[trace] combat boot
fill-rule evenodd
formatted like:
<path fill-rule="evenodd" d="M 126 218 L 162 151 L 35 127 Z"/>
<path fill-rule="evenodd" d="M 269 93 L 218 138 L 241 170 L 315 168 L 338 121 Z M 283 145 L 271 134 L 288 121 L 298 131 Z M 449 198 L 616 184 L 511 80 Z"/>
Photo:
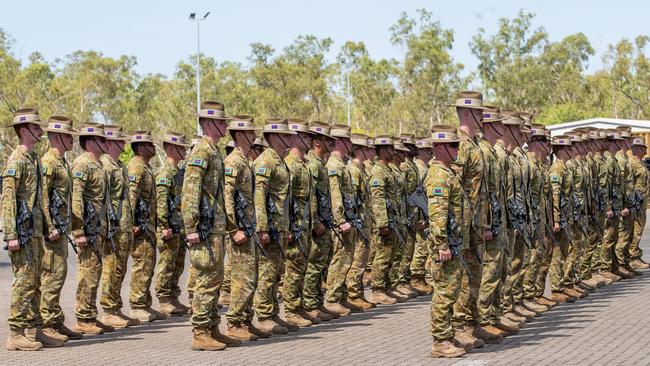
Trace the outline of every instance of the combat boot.
<path fill-rule="evenodd" d="M 211 334 L 211 338 L 221 343 L 225 344 L 229 347 L 237 347 L 241 346 L 242 342 L 238 339 L 232 338 L 228 336 L 221 333 L 218 326 L 214 325 L 211 329 L 210 336 Z"/>
<path fill-rule="evenodd" d="M 597 272 L 597 273 L 592 274 L 592 278 L 595 278 L 596 280 L 603 284 L 603 286 L 608 285 L 609 285 L 615 282 L 614 280 L 608 277 L 603 276 L 601 273 Z"/>
<path fill-rule="evenodd" d="M 558 302 L 553 301 L 543 296 L 540 296 L 533 299 L 538 304 L 546 306 L 550 308 L 554 307 L 558 305 Z"/>
<path fill-rule="evenodd" d="M 180 309 L 182 308 L 177 308 L 172 302 L 171 298 L 160 298 L 159 301 L 159 312 L 160 312 L 168 316 L 178 316 L 182 315 L 186 313 L 186 310 Z"/>
<path fill-rule="evenodd" d="M 484 346 L 484 342 L 476 338 L 466 331 L 462 327 L 455 331 L 454 342 L 455 345 L 464 349 L 468 352 L 475 348 L 479 348 Z"/>
<path fill-rule="evenodd" d="M 123 329 L 127 327 L 128 327 L 129 322 L 126 320 L 118 316 L 116 311 L 105 311 L 105 313 L 102 318 L 101 320 L 103 324 L 112 326 L 116 329 Z"/>
<path fill-rule="evenodd" d="M 371 301 L 374 303 L 378 304 L 389 305 L 394 304 L 398 302 L 397 299 L 394 298 L 388 295 L 385 291 L 381 290 L 372 290 L 372 294 Z"/>
<path fill-rule="evenodd" d="M 150 307 L 148 307 L 144 309 L 144 310 L 153 315 L 156 318 L 153 320 L 164 320 L 170 317 L 171 315 L 164 313 L 158 311 Z"/>
<path fill-rule="evenodd" d="M 425 282 L 423 277 L 417 276 L 413 276 L 410 282 L 412 288 L 416 290 L 420 296 L 430 295 L 433 291 L 433 287 L 428 284 Z"/>
<path fill-rule="evenodd" d="M 119 317 L 127 321 L 128 323 L 128 327 L 135 326 L 137 326 L 141 324 L 139 319 L 133 318 L 132 318 L 126 315 L 120 310 L 118 309 L 116 313 Z"/>
<path fill-rule="evenodd" d="M 578 300 L 574 297 L 567 294 L 563 292 L 552 292 L 551 295 L 551 300 L 560 303 L 572 303 Z"/>
<path fill-rule="evenodd" d="M 431 357 L 436 358 L 454 358 L 461 357 L 466 354 L 465 349 L 455 346 L 450 340 L 440 341 L 434 341 L 432 347 L 431 353 Z"/>
<path fill-rule="evenodd" d="M 41 327 L 37 327 L 35 328 L 29 328 L 26 330 L 27 336 L 30 340 L 34 340 L 41 343 L 45 348 L 55 348 L 64 346 L 64 341 L 59 338 L 52 337 L 44 333 L 43 332 Z M 31 334 L 36 334 L 33 338 Z"/>
<path fill-rule="evenodd" d="M 365 311 L 365 309 L 359 306 L 358 306 L 354 303 L 350 302 L 350 300 L 346 298 L 342 301 L 342 305 L 347 308 L 351 310 L 352 313 L 361 313 Z"/>
<path fill-rule="evenodd" d="M 574 289 L 575 288 L 579 291 L 588 293 L 591 292 L 595 291 L 595 286 L 590 286 L 582 281 L 580 281 L 574 285 Z"/>
<path fill-rule="evenodd" d="M 568 295 L 577 299 L 581 299 L 587 296 L 586 295 L 586 294 L 582 292 L 578 291 L 572 287 L 568 287 L 563 290 L 563 292 L 567 295 Z"/>
<path fill-rule="evenodd" d="M 246 325 L 242 324 L 228 324 L 227 331 L 226 335 L 231 338 L 233 338 L 242 341 L 254 341 L 260 339 L 256 334 L 251 333 Z"/>
<path fill-rule="evenodd" d="M 481 327 L 483 331 L 500 336 L 504 338 L 513 334 L 515 333 L 510 332 L 500 329 L 494 325 L 490 324 L 487 325 L 481 326 L 479 327 Z M 478 328 L 479 326 L 475 327 Z"/>
<path fill-rule="evenodd" d="M 286 321 L 277 315 L 276 315 L 272 317 L 273 321 L 280 325 L 280 326 L 284 327 L 290 332 L 297 332 L 299 329 L 299 327 Z"/>
<path fill-rule="evenodd" d="M 285 318 L 286 322 L 292 325 L 296 326 L 300 328 L 309 327 L 313 324 L 310 320 L 304 318 L 299 314 L 294 313 L 290 312 L 285 312 Z"/>
<path fill-rule="evenodd" d="M 396 288 L 395 290 L 401 294 L 408 297 L 409 298 L 414 298 L 418 296 L 418 292 L 407 283 L 400 283 Z"/>
<path fill-rule="evenodd" d="M 404 295 L 396 290 L 390 289 L 391 290 L 387 290 L 386 293 L 387 295 L 396 299 L 398 303 L 402 303 L 405 302 L 410 299 L 408 296 Z"/>
<path fill-rule="evenodd" d="M 515 322 L 522 324 L 525 324 L 528 320 L 528 318 L 519 315 L 513 312 L 509 312 L 503 315 L 512 321 Z"/>
<path fill-rule="evenodd" d="M 154 321 L 157 318 L 151 313 L 150 313 L 144 309 L 140 308 L 135 308 L 137 309 L 132 309 L 130 312 L 130 317 L 136 319 L 140 321 L 140 323 L 146 323 Z"/>
<path fill-rule="evenodd" d="M 173 297 L 172 299 L 171 297 L 171 302 L 174 306 L 176 309 L 180 309 L 181 313 L 186 315 L 191 308 L 188 306 L 181 303 L 177 297 Z"/>
<path fill-rule="evenodd" d="M 591 291 L 595 291 L 595 289 L 599 287 L 599 281 L 598 281 L 592 276 L 591 278 L 582 280 L 580 283 L 582 285 L 591 288 Z"/>
<path fill-rule="evenodd" d="M 105 333 L 115 332 L 115 328 L 112 326 L 104 323 L 98 320 L 95 320 L 96 325 L 101 328 L 104 332 Z"/>
<path fill-rule="evenodd" d="M 225 305 L 229 305 L 230 303 L 231 296 L 230 292 L 221 292 L 219 298 L 219 304 Z"/>
<path fill-rule="evenodd" d="M 359 297 L 361 298 L 349 299 L 347 300 L 346 307 L 348 304 L 356 307 L 361 309 L 363 311 L 371 309 L 375 307 L 376 305 L 369 302 L 364 299 L 365 298 Z"/>
<path fill-rule="evenodd" d="M 43 344 L 37 341 L 28 339 L 25 335 L 23 329 L 11 329 L 6 343 L 6 349 L 9 351 L 35 351 L 39 350 L 43 348 Z"/>
<path fill-rule="evenodd" d="M 546 306 L 537 303 L 531 299 L 529 300 L 524 300 L 522 304 L 525 308 L 537 314 L 536 316 L 538 316 L 549 310 L 550 308 Z"/>
<path fill-rule="evenodd" d="M 305 319 L 310 321 L 312 324 L 313 325 L 319 324 L 323 321 L 317 316 L 317 313 L 315 317 L 313 317 L 307 313 L 304 309 L 301 309 L 298 313 L 301 317 Z"/>
<path fill-rule="evenodd" d="M 266 333 L 281 334 L 288 334 L 288 329 L 280 325 L 270 318 L 258 318 L 255 324 L 255 327 Z"/>
<path fill-rule="evenodd" d="M 515 322 L 506 317 L 500 317 L 496 322 L 494 325 L 497 328 L 503 331 L 507 332 L 511 334 L 516 334 L 518 333 L 521 326 L 521 324 L 517 322 Z"/>
<path fill-rule="evenodd" d="M 272 333 L 273 332 L 265 332 L 258 328 L 253 325 L 251 321 L 247 321 L 243 323 L 242 322 L 242 326 L 245 326 L 249 332 L 255 335 L 260 338 L 267 338 L 271 337 Z"/>
<path fill-rule="evenodd" d="M 615 274 L 610 271 L 602 271 L 598 273 L 600 274 L 600 275 L 610 279 L 614 282 L 617 282 L 621 280 L 622 278 L 622 277 Z"/>
<path fill-rule="evenodd" d="M 68 328 L 63 324 L 60 324 L 56 326 L 57 332 L 66 336 L 71 340 L 79 340 L 83 338 L 83 334 L 78 332 L 76 332 Z"/>
<path fill-rule="evenodd" d="M 643 275 L 643 272 L 640 271 L 633 268 L 628 264 L 627 264 L 623 267 L 630 272 L 632 272 L 635 276 L 639 276 Z"/>
<path fill-rule="evenodd" d="M 340 316 L 345 316 L 350 315 L 351 311 L 350 309 L 345 307 L 339 303 L 327 303 L 323 306 L 331 313 L 335 313 L 339 315 Z"/>
<path fill-rule="evenodd" d="M 522 305 L 520 304 L 519 304 L 514 306 L 513 313 L 514 313 L 519 316 L 524 317 L 528 320 L 530 320 L 538 315 L 536 312 L 529 310 Z"/>
<path fill-rule="evenodd" d="M 472 330 L 472 335 L 476 338 L 482 340 L 486 344 L 493 344 L 500 343 L 503 339 L 502 332 L 499 330 L 491 326 L 481 327 L 483 326 L 475 326 L 473 327 L 468 327 L 467 326 L 468 330 Z"/>
<path fill-rule="evenodd" d="M 225 349 L 227 345 L 216 340 L 211 337 L 211 332 L 209 328 L 205 327 L 195 327 L 193 330 L 193 336 L 191 345 L 191 349 L 197 351 L 216 351 Z"/>
<path fill-rule="evenodd" d="M 641 270 L 642 270 L 650 268 L 650 264 L 648 264 L 639 259 L 635 259 L 630 262 L 630 267 L 634 269 Z"/>
<path fill-rule="evenodd" d="M 616 270 L 612 272 L 624 279 L 630 279 L 634 277 L 634 274 L 625 268 L 621 266 Z"/>
<path fill-rule="evenodd" d="M 321 305 L 318 309 L 320 312 L 328 315 L 331 316 L 332 319 L 337 319 L 341 316 L 337 313 L 333 313 L 328 310 L 324 305 Z"/>
<path fill-rule="evenodd" d="M 327 321 L 331 320 L 332 319 L 330 315 L 319 311 L 318 309 L 316 309 L 309 311 L 305 311 L 305 315 L 311 320 L 313 324 L 318 324 L 318 322 Z M 315 320 L 318 319 L 318 321 Z"/>
<path fill-rule="evenodd" d="M 53 327 L 43 327 L 42 329 L 42 333 L 47 336 L 61 341 L 66 342 L 70 339 L 65 335 L 59 333 L 57 329 Z"/>
<path fill-rule="evenodd" d="M 74 330 L 81 333 L 85 335 L 99 335 L 104 333 L 104 330 L 96 324 L 95 320 L 78 319 L 76 324 Z"/>

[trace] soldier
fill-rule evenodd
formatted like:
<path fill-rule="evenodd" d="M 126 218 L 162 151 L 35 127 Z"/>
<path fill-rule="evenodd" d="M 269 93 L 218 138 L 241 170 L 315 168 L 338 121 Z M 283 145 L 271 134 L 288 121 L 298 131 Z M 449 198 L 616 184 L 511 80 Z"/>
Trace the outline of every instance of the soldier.
<path fill-rule="evenodd" d="M 249 158 L 251 162 L 255 160 L 268 146 L 266 142 L 263 137 L 257 137 L 254 141 L 253 145 L 249 153 Z"/>
<path fill-rule="evenodd" d="M 333 238 L 332 257 L 328 268 L 326 300 L 325 307 L 330 313 L 335 313 L 342 317 L 350 314 L 351 309 L 346 306 L 345 289 L 345 280 L 352 263 L 357 234 L 351 223 L 351 218 L 348 214 L 356 199 L 352 184 L 352 178 L 346 163 L 351 153 L 352 145 L 350 141 L 350 128 L 346 125 L 333 125 L 330 131 L 330 136 L 337 138 L 326 165 L 329 180 L 331 204 L 333 217 L 334 229 L 337 233 Z"/>
<path fill-rule="evenodd" d="M 229 346 L 237 346 L 241 344 L 239 340 L 226 336 L 219 331 L 218 297 L 223 278 L 224 240 L 225 235 L 224 176 L 223 161 L 217 145 L 220 139 L 225 136 L 229 117 L 225 115 L 224 104 L 217 102 L 203 102 L 198 115 L 199 124 L 204 135 L 194 147 L 188 157 L 182 190 L 181 209 L 186 237 L 189 248 L 191 268 L 194 280 L 191 284 L 193 293 L 191 321 L 193 328 L 192 350 L 222 350 Z"/>
<path fill-rule="evenodd" d="M 429 254 L 427 240 L 430 229 L 428 226 L 428 221 L 423 212 L 419 211 L 417 218 L 418 229 L 415 244 L 414 251 L 409 270 L 411 274 L 410 286 L 416 290 L 421 297 L 433 293 L 433 287 L 427 283 L 426 279 L 430 280 L 427 275 L 425 269 L 425 264 Z M 429 165 L 428 163 L 432 158 L 431 150 L 432 146 L 430 138 L 415 138 L 417 149 L 417 156 L 413 159 L 418 172 L 418 186 L 422 188 L 428 171 Z"/>
<path fill-rule="evenodd" d="M 266 121 L 263 132 L 264 136 L 270 147 L 265 150 L 253 163 L 253 168 L 255 184 L 254 195 L 254 203 L 256 218 L 256 232 L 260 243 L 266 251 L 266 256 L 261 256 L 259 262 L 259 278 L 253 301 L 254 310 L 257 317 L 255 327 L 267 333 L 286 334 L 290 329 L 296 331 L 296 327 L 280 319 L 279 314 L 278 293 L 279 279 L 282 272 L 289 226 L 285 203 L 288 199 L 290 183 L 290 173 L 283 160 L 292 144 L 292 136 L 297 133 L 289 129 L 285 118 L 271 118 Z"/>
<path fill-rule="evenodd" d="M 130 138 L 131 148 L 135 155 L 127 164 L 127 168 L 129 176 L 129 198 L 132 216 L 132 231 L 134 239 L 130 254 L 133 260 L 129 302 L 131 307 L 130 317 L 137 319 L 141 322 L 149 322 L 159 319 L 166 319 L 168 315 L 151 309 L 152 299 L 150 287 L 153 276 L 156 259 L 155 237 L 156 233 L 156 192 L 154 176 L 149 162 L 156 154 L 152 136 L 148 131 L 136 131 Z"/>
<path fill-rule="evenodd" d="M 92 335 L 115 331 L 114 327 L 103 323 L 97 320 L 96 298 L 102 272 L 102 258 L 106 236 L 101 228 L 106 225 L 106 177 L 100 159 L 107 151 L 103 125 L 89 123 L 81 126 L 79 130 L 79 143 L 84 152 L 74 160 L 72 168 L 73 187 L 72 192 L 72 210 L 71 223 L 72 235 L 79 250 L 77 256 L 78 269 L 75 313 L 77 320 L 75 330 L 84 334 Z"/>
<path fill-rule="evenodd" d="M 371 233 L 370 240 L 370 246 L 368 256 L 368 260 L 366 264 L 366 268 L 363 277 L 363 282 L 364 286 L 371 284 L 371 270 L 374 256 L 375 252 L 376 243 L 377 236 Z M 365 153 L 368 159 L 364 161 L 364 168 L 368 177 L 372 171 L 376 157 L 376 152 L 374 142 L 375 138 L 371 136 L 368 136 L 368 146 L 369 147 L 365 148 Z M 370 203 L 368 203 L 369 208 L 368 209 L 369 214 L 371 214 Z M 374 230 L 374 218 L 373 220 L 372 230 Z"/>
<path fill-rule="evenodd" d="M 168 131 L 162 138 L 161 142 L 166 158 L 155 173 L 155 183 L 157 238 L 157 246 L 159 254 L 155 276 L 156 280 L 155 290 L 160 306 L 160 311 L 168 316 L 186 314 L 189 308 L 178 301 L 180 293 L 179 281 L 184 269 L 187 248 L 184 239 L 182 217 L 180 204 L 182 199 L 181 192 L 185 171 L 185 167 L 179 167 L 179 162 L 185 158 L 187 148 L 191 145 L 186 142 L 185 135 L 171 131 Z"/>
<path fill-rule="evenodd" d="M 367 264 L 370 246 L 370 238 L 372 235 L 372 216 L 370 210 L 368 184 L 368 174 L 365 170 L 364 162 L 369 159 L 366 154 L 368 146 L 368 136 L 364 134 L 355 133 L 351 135 L 351 140 L 353 152 L 353 157 L 348 163 L 348 169 L 351 175 L 354 194 L 356 198 L 359 218 L 363 233 L 357 233 L 357 238 L 352 259 L 352 264 L 346 278 L 347 292 L 347 296 L 348 300 L 346 306 L 363 311 L 373 308 L 375 304 L 371 303 L 365 299 L 363 282 L 362 281 L 364 272 Z"/>
<path fill-rule="evenodd" d="M 404 155 L 407 150 L 403 145 L 400 136 L 393 136 L 394 149 L 393 158 L 388 165 L 395 178 L 396 184 L 396 194 L 395 198 L 396 214 L 396 221 L 398 224 L 399 237 L 398 235 L 398 243 L 393 253 L 389 275 L 390 289 L 386 292 L 389 296 L 393 297 L 399 302 L 403 302 L 411 298 L 412 294 L 404 294 L 396 290 L 399 268 L 407 243 L 407 224 L 406 183 L 405 175 L 399 166 L 404 160 Z"/>
<path fill-rule="evenodd" d="M 460 177 L 451 167 L 458 159 L 459 142 L 463 139 L 457 135 L 454 127 L 443 125 L 432 126 L 433 153 L 435 157 L 430 166 L 424 183 L 428 199 L 430 235 L 429 248 L 432 258 L 431 270 L 433 279 L 434 294 L 431 301 L 431 333 L 434 339 L 431 353 L 432 357 L 454 358 L 463 356 L 466 352 L 462 347 L 458 347 L 452 320 L 453 307 L 460 294 L 464 269 L 464 264 L 461 252 L 463 244 L 462 233 L 462 222 L 465 218 L 465 199 Z"/>
<path fill-rule="evenodd" d="M 331 126 L 325 122 L 315 121 L 309 124 L 309 130 L 314 133 L 311 139 L 312 145 L 306 156 L 308 168 L 312 177 L 313 192 L 316 199 L 316 215 L 313 216 L 310 254 L 305 275 L 303 289 L 303 305 L 306 314 L 313 318 L 317 317 L 323 321 L 329 321 L 334 317 L 339 318 L 338 314 L 334 313 L 330 314 L 324 306 L 324 295 L 321 289 L 321 284 L 324 280 L 323 272 L 327 265 L 327 257 L 331 247 L 331 229 L 333 229 L 333 219 L 331 211 L 329 180 L 325 166 L 327 153 L 333 149 L 335 139 L 329 135 Z"/>
<path fill-rule="evenodd" d="M 60 294 L 67 275 L 68 242 L 74 245 L 69 233 L 70 215 L 70 201 L 72 190 L 72 185 L 69 166 L 64 153 L 72 149 L 76 132 L 72 127 L 72 122 L 69 118 L 61 116 L 51 116 L 48 121 L 48 125 L 44 129 L 48 134 L 50 148 L 42 158 L 43 184 L 43 214 L 46 231 L 48 235 L 44 242 L 40 281 L 41 285 L 40 313 L 43 320 L 43 334 L 64 341 L 71 339 L 77 340 L 83 338 L 82 334 L 67 328 L 64 323 L 65 319 L 60 303 Z"/>
<path fill-rule="evenodd" d="M 254 223 L 255 214 L 253 200 L 253 174 L 250 166 L 251 160 L 251 154 L 257 129 L 251 116 L 241 115 L 234 117 L 227 128 L 236 146 L 224 161 L 225 184 L 224 189 L 224 201 L 226 213 L 226 231 L 229 235 L 232 244 L 231 253 L 231 269 L 232 277 L 230 303 L 226 317 L 228 324 L 227 335 L 235 339 L 253 341 L 261 337 L 268 338 L 272 333 L 263 332 L 252 325 L 253 315 L 253 298 L 258 276 L 258 258 L 261 254 L 256 243 Z"/>
<path fill-rule="evenodd" d="M 639 210 L 635 213 L 634 222 L 634 228 L 632 240 L 629 250 L 630 262 L 630 267 L 637 270 L 648 269 L 650 265 L 642 259 L 643 253 L 639 245 L 646 221 L 646 212 L 647 208 L 648 192 L 650 185 L 650 174 L 642 160 L 647 152 L 647 148 L 644 139 L 638 136 L 633 137 L 632 147 L 630 151 L 630 162 L 634 173 L 635 191 L 641 200 Z"/>
<path fill-rule="evenodd" d="M 42 198 L 42 179 L 40 162 L 33 148 L 41 139 L 43 125 L 36 109 L 26 108 L 15 111 L 11 125 L 19 139 L 19 144 L 9 157 L 3 171 L 3 184 L 2 207 L 4 241 L 6 241 L 12 267 L 13 280 L 11 285 L 10 306 L 8 322 L 10 331 L 6 345 L 7 350 L 35 351 L 41 349 L 44 345 L 63 346 L 63 341 L 45 335 L 37 326 L 41 322 L 39 310 L 40 295 L 39 291 L 41 271 L 41 249 L 43 245 L 43 234 L 41 210 Z"/>
<path fill-rule="evenodd" d="M 290 174 L 290 191 L 288 213 L 290 228 L 290 240 L 288 241 L 284 268 L 282 296 L 286 321 L 293 326 L 302 327 L 308 327 L 321 322 L 320 318 L 310 316 L 304 312 L 302 297 L 302 291 L 310 248 L 311 224 L 312 212 L 315 208 L 315 196 L 312 192 L 312 178 L 305 157 L 311 145 L 311 135 L 314 133 L 309 130 L 305 121 L 301 119 L 288 119 L 289 129 L 297 133 L 293 137 L 292 147 L 284 160 Z"/>
<path fill-rule="evenodd" d="M 128 138 L 119 126 L 105 125 L 104 129 L 106 140 L 106 154 L 100 155 L 100 161 L 107 180 L 107 196 L 106 207 L 107 217 L 104 246 L 103 250 L 101 283 L 102 293 L 100 299 L 100 304 L 104 311 L 101 322 L 117 329 L 140 324 L 139 320 L 128 317 L 120 311 L 123 304 L 121 294 L 122 284 L 126 275 L 129 252 L 133 241 L 131 207 L 128 197 L 128 173 L 126 167 L 119 159 L 120 154 L 124 152 L 125 144 Z"/>

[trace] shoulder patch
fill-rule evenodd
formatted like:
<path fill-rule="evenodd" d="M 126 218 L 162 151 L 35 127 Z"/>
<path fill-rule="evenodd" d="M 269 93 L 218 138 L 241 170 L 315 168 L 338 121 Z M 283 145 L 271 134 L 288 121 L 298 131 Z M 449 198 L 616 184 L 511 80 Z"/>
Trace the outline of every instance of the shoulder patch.
<path fill-rule="evenodd" d="M 224 168 L 224 175 L 229 176 L 233 176 L 233 168 L 229 167 L 225 167 L 227 168 Z"/>
<path fill-rule="evenodd" d="M 48 170 L 51 174 L 51 170 L 49 169 L 48 168 L 48 167 L 44 165 L 42 168 L 42 174 L 44 175 L 48 175 Z"/>
<path fill-rule="evenodd" d="M 374 179 L 372 180 L 371 180 L 369 184 L 371 188 L 372 187 L 376 187 L 381 186 L 382 182 L 378 179 Z"/>
<path fill-rule="evenodd" d="M 4 176 L 8 176 L 15 177 L 16 175 L 16 169 L 12 168 L 10 168 L 5 170 Z"/>
<path fill-rule="evenodd" d="M 435 196 L 443 196 L 444 190 L 444 188 L 440 187 L 434 187 L 432 190 L 432 195 Z"/>
<path fill-rule="evenodd" d="M 188 165 L 193 166 L 197 166 L 205 169 L 207 166 L 207 161 L 206 163 L 203 159 L 193 158 L 188 164 Z"/>
<path fill-rule="evenodd" d="M 329 169 L 328 171 L 328 175 L 330 176 L 334 176 L 338 175 L 338 170 L 334 169 Z"/>
<path fill-rule="evenodd" d="M 550 177 L 550 181 L 553 182 L 558 182 L 560 181 L 560 177 L 556 175 L 551 175 Z"/>
<path fill-rule="evenodd" d="M 75 171 L 73 174 L 73 178 L 84 180 L 85 180 L 85 175 L 84 173 L 79 171 Z"/>
<path fill-rule="evenodd" d="M 129 175 L 128 177 L 130 182 L 136 182 L 137 178 L 136 175 Z"/>
<path fill-rule="evenodd" d="M 156 182 L 156 185 L 169 186 L 171 186 L 171 180 L 167 178 L 158 178 Z"/>
<path fill-rule="evenodd" d="M 269 170 L 265 167 L 258 167 L 256 170 L 256 174 L 259 175 L 266 175 L 268 171 Z"/>

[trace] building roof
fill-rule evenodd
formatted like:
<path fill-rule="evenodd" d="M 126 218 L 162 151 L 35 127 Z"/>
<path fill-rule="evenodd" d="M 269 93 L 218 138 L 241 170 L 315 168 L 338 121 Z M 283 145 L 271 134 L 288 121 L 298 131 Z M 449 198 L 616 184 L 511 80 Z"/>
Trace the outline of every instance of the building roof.
<path fill-rule="evenodd" d="M 594 127 L 606 129 L 609 128 L 615 128 L 619 126 L 628 126 L 632 128 L 632 132 L 650 132 L 650 121 L 646 120 L 615 119 L 612 118 L 591 118 L 593 119 L 588 119 L 551 125 L 545 126 L 550 130 L 553 136 L 562 134 L 576 128 L 583 127 Z"/>

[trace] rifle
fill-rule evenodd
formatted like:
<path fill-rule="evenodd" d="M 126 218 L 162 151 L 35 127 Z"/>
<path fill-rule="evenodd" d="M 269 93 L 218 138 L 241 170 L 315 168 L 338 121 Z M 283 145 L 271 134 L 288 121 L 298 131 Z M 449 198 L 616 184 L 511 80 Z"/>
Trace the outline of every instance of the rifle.
<path fill-rule="evenodd" d="M 585 237 L 589 236 L 583 220 L 584 216 L 582 212 L 582 209 L 584 205 L 584 201 L 580 201 L 577 197 L 575 191 L 571 194 L 574 202 L 573 211 L 574 222 L 578 223 L 578 226 Z"/>
<path fill-rule="evenodd" d="M 448 206 L 448 217 L 446 225 L 447 238 L 449 247 L 453 257 L 458 258 L 462 266 L 467 273 L 470 280 L 472 277 L 471 273 L 462 255 L 461 251 L 463 240 L 462 229 L 459 228 L 459 224 L 455 217 L 451 203 Z M 453 234 L 458 230 L 460 234 L 457 237 Z M 461 210 L 463 209 L 461 206 Z"/>
<path fill-rule="evenodd" d="M 303 241 L 304 235 L 304 228 L 296 222 L 296 217 L 300 212 L 298 205 L 292 195 L 291 197 L 286 200 L 290 200 L 290 207 L 288 213 L 289 220 L 290 224 L 290 231 L 293 237 L 292 243 L 296 243 L 296 246 L 305 259 L 307 259 L 307 256 L 305 252 L 305 246 Z M 306 220 L 304 210 L 303 212 L 303 224 Z M 308 206 L 306 201 L 304 208 L 307 210 Z"/>
<path fill-rule="evenodd" d="M 185 247 L 188 249 L 190 248 L 186 239 L 182 234 L 182 229 L 183 221 L 179 211 L 179 207 L 181 206 L 181 201 L 182 195 L 175 196 L 170 188 L 167 202 L 168 212 L 168 223 L 172 233 L 176 234 L 180 236 Z M 184 168 L 181 168 L 173 178 L 176 187 L 182 186 L 184 173 Z"/>
<path fill-rule="evenodd" d="M 331 205 L 330 201 L 329 196 L 320 190 L 316 188 L 317 208 L 317 214 L 320 220 L 326 228 L 335 234 L 342 243 L 343 240 L 339 233 L 336 229 L 333 222 L 334 218 L 331 209 Z"/>
<path fill-rule="evenodd" d="M 267 192 L 266 199 L 266 207 L 268 222 L 268 227 L 269 235 L 272 241 L 275 241 L 278 247 L 282 260 L 286 259 L 285 258 L 285 254 L 282 248 L 280 241 L 280 234 L 275 223 L 272 218 L 272 214 L 278 214 L 277 208 L 271 196 Z"/>
<path fill-rule="evenodd" d="M 494 237 L 499 236 L 501 229 L 501 206 L 499 202 L 495 193 L 493 192 L 489 192 L 489 198 L 490 208 L 492 215 L 492 219 L 491 230 Z"/>
<path fill-rule="evenodd" d="M 110 196 L 107 196 L 107 238 L 110 240 L 113 252 L 117 255 L 116 246 L 114 240 L 114 238 L 117 233 L 119 226 L 119 218 L 111 202 Z M 108 189 L 107 192 L 111 192 Z"/>
<path fill-rule="evenodd" d="M 199 207 L 199 222 L 197 227 L 200 241 L 205 242 L 212 263 L 216 263 L 216 261 L 211 245 L 209 241 L 209 236 L 212 230 L 214 224 L 215 218 L 215 213 L 214 209 L 210 205 L 207 196 L 203 195 L 200 202 Z"/>
<path fill-rule="evenodd" d="M 241 191 L 235 189 L 234 195 L 235 217 L 236 215 L 237 224 L 240 229 L 243 230 L 248 238 L 253 240 L 263 256 L 267 258 L 267 253 L 259 241 L 259 240 L 255 231 L 255 225 L 249 220 L 247 215 L 246 210 L 249 204 L 247 199 L 246 199 Z"/>
<path fill-rule="evenodd" d="M 136 200 L 135 221 L 136 226 L 139 227 L 141 233 L 145 235 L 149 240 L 150 244 L 155 248 L 155 243 L 152 239 L 148 230 L 151 209 L 150 205 L 145 202 L 139 194 Z"/>
<path fill-rule="evenodd" d="M 32 255 L 29 247 L 28 246 L 31 239 L 33 235 L 33 216 L 28 207 L 26 201 L 22 200 L 24 201 L 19 201 L 16 210 L 16 223 L 17 239 L 20 247 L 26 247 L 27 259 L 28 264 L 31 266 L 32 262 Z M 8 251 L 8 246 L 5 246 L 4 249 Z"/>
<path fill-rule="evenodd" d="M 369 247 L 370 241 L 363 231 L 363 225 L 362 221 L 359 217 L 358 212 L 358 208 L 361 206 L 357 206 L 356 200 L 354 200 L 347 194 L 342 192 L 343 196 L 344 215 L 347 221 L 348 221 L 361 237 L 366 247 Z"/>
<path fill-rule="evenodd" d="M 78 253 L 77 247 L 73 240 L 71 236 L 67 231 L 68 222 L 64 222 L 61 216 L 61 212 L 60 211 L 63 206 L 65 202 L 64 201 L 57 190 L 53 188 L 51 195 L 51 201 L 49 206 L 50 214 L 52 218 L 54 225 L 61 235 L 65 235 L 74 252 Z"/>
<path fill-rule="evenodd" d="M 395 208 L 392 204 L 388 194 L 384 191 L 385 195 L 386 205 L 388 217 L 388 228 L 395 233 L 398 239 L 400 246 L 403 246 L 405 243 L 405 239 L 402 234 L 399 230 L 397 223 L 397 212 Z"/>
<path fill-rule="evenodd" d="M 97 237 L 100 231 L 101 225 L 100 215 L 98 215 L 95 209 L 93 204 L 88 200 L 84 200 L 84 210 L 83 214 L 84 226 L 84 234 L 86 238 L 87 242 L 93 249 L 97 256 L 100 263 L 102 263 L 102 258 L 101 253 L 96 246 Z"/>
<path fill-rule="evenodd" d="M 428 236 L 429 232 L 428 226 L 429 224 L 428 201 L 422 185 L 418 185 L 415 191 L 407 196 L 407 203 L 409 207 L 416 208 L 422 213 L 424 219 L 426 227 L 423 233 L 425 240 Z"/>
<path fill-rule="evenodd" d="M 527 223 L 527 214 L 523 204 L 520 199 L 514 197 L 507 201 L 509 218 L 510 223 L 517 232 L 522 238 L 524 242 L 528 249 L 532 249 L 533 245 L 531 240 L 531 236 L 528 230 Z"/>

